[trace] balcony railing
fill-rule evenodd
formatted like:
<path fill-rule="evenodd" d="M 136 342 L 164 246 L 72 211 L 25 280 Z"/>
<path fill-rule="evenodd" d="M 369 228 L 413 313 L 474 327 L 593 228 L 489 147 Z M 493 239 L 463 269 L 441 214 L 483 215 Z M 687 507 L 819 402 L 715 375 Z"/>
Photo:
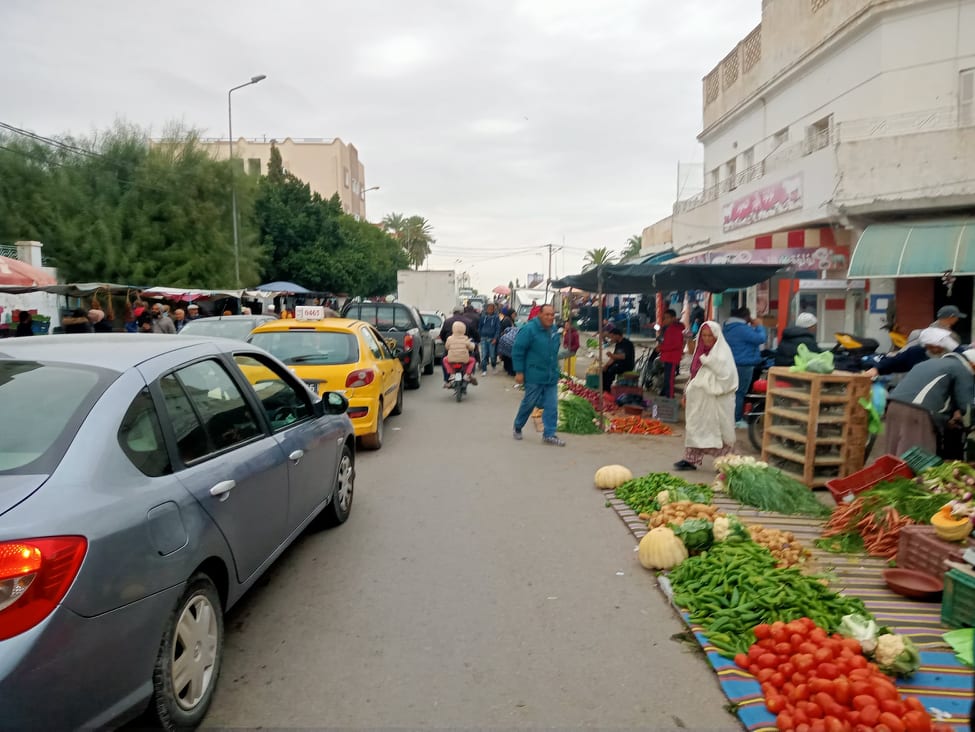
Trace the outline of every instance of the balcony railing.
<path fill-rule="evenodd" d="M 6 245 L 0 245 L 0 256 L 6 257 L 12 259 L 18 259 L 18 254 L 16 246 Z"/>

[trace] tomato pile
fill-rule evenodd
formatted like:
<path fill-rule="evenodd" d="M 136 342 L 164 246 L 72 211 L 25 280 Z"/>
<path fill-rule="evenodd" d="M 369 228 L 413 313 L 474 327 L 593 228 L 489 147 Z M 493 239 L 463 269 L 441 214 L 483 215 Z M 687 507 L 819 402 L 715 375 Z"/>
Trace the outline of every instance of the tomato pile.
<path fill-rule="evenodd" d="M 753 629 L 757 640 L 746 653 L 735 655 L 735 664 L 754 675 L 761 684 L 767 710 L 776 715 L 777 730 L 800 732 L 951 732 L 950 725 L 935 725 L 919 699 L 901 696 L 893 682 L 864 657 L 858 641 L 835 634 L 831 636 L 807 617 L 787 623 L 759 624 Z"/>
<path fill-rule="evenodd" d="M 621 417 L 612 419 L 609 432 L 633 434 L 652 435 L 671 435 L 672 431 L 670 427 L 658 420 L 637 416 Z"/>

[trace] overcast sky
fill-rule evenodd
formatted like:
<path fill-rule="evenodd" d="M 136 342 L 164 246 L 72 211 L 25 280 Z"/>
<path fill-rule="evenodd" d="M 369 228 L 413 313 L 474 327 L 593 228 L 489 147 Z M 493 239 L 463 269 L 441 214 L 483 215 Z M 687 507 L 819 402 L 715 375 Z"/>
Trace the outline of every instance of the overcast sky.
<path fill-rule="evenodd" d="M 586 249 L 604 246 L 620 251 L 628 236 L 670 213 L 677 185 L 677 160 L 700 162 L 701 80 L 760 20 L 761 0 L 375 0 L 371 2 L 207 0 L 150 3 L 138 0 L 0 0 L 0 120 L 44 134 L 85 134 L 121 118 L 158 132 L 172 119 L 200 129 L 207 135 L 227 137 L 226 90 L 262 72 L 268 80 L 234 94 L 234 136 L 338 137 L 357 146 L 368 185 L 382 188 L 367 194 L 368 218 L 375 221 L 392 211 L 427 217 L 437 238 L 429 268 L 467 270 L 482 292 L 547 267 L 546 243 L 566 247 L 552 259 L 555 274 L 579 272 Z"/>

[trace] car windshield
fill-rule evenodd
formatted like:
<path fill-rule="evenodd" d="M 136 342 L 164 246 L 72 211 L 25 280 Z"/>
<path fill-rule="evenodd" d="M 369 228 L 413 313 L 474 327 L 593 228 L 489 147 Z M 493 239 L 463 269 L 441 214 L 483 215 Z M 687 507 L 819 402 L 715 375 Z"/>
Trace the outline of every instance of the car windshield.
<path fill-rule="evenodd" d="M 356 363 L 359 359 L 359 352 L 357 340 L 353 334 L 344 332 L 309 330 L 289 330 L 281 331 L 254 333 L 249 342 L 266 350 L 287 364 L 306 364 L 327 365 Z"/>
<path fill-rule="evenodd" d="M 117 375 L 112 372 L 70 364 L 60 364 L 13 360 L 0 360 L 0 412 L 8 428 L 0 430 L 0 473 L 27 474 L 48 474 L 54 470 L 91 407 L 108 385 Z"/>
<path fill-rule="evenodd" d="M 249 334 L 259 323 L 252 319 L 233 319 L 207 318 L 188 322 L 179 333 L 183 335 L 229 338 L 239 340 L 246 340 Z"/>
<path fill-rule="evenodd" d="M 424 326 L 429 329 L 431 325 L 437 329 L 441 328 L 443 323 L 443 319 L 439 315 L 433 314 L 421 314 L 423 319 Z"/>

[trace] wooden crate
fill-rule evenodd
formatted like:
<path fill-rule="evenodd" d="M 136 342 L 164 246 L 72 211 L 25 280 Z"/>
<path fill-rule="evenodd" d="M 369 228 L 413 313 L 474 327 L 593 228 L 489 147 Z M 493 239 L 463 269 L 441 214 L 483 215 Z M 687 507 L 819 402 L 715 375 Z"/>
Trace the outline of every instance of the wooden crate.
<path fill-rule="evenodd" d="M 863 467 L 867 438 L 868 414 L 858 403 L 860 398 L 870 398 L 871 378 L 859 374 L 841 371 L 825 374 L 791 372 L 788 367 L 775 367 L 769 370 L 762 451 L 762 459 L 810 487 L 823 487 L 830 480 L 847 476 Z"/>

